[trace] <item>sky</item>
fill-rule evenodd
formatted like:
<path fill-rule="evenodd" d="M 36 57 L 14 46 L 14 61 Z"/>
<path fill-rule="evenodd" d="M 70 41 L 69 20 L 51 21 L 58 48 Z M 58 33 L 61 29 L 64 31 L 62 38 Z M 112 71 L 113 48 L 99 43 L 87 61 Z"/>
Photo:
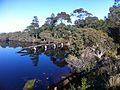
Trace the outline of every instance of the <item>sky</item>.
<path fill-rule="evenodd" d="M 37 16 L 39 20 L 39 24 L 41 25 L 44 24 L 45 21 L 47 17 L 49 17 L 53 12 L 56 16 L 56 14 L 63 11 L 69 13 L 69 14 L 74 10 L 79 8 L 83 8 L 94 15 L 95 17 L 96 15 L 99 19 L 103 19 L 105 15 L 106 17 L 109 11 L 109 7 L 110 7 L 114 4 L 114 0 L 0 0 L 0 33 L 6 32 L 7 33 L 9 32 L 22 31 L 32 22 L 33 16 Z"/>

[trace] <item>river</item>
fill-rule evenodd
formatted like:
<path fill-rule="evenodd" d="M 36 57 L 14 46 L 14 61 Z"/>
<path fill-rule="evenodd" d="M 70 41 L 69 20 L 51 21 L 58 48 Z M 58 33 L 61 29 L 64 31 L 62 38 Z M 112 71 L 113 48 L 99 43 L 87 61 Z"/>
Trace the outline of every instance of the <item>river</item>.
<path fill-rule="evenodd" d="M 53 50 L 55 49 L 44 51 L 36 53 L 30 52 L 25 50 L 22 52 L 18 52 L 21 51 L 23 45 L 19 43 L 14 43 L 16 44 L 11 43 L 7 43 L 1 42 L 0 49 L 0 90 L 22 90 L 24 86 L 27 81 L 32 79 L 36 79 L 40 81 L 38 85 L 36 86 L 34 90 L 43 90 L 47 87 L 51 85 L 60 81 L 62 75 L 66 75 L 71 71 L 68 67 L 66 62 L 65 61 L 66 53 L 64 50 L 58 49 Z"/>

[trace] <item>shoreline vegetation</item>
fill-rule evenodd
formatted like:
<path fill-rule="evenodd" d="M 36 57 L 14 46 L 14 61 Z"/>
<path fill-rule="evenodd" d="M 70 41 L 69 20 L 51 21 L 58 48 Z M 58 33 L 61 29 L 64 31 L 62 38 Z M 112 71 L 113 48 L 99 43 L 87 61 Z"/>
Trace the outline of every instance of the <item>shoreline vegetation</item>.
<path fill-rule="evenodd" d="M 66 62 L 68 63 L 70 68 L 76 72 L 80 75 L 75 77 L 77 77 L 77 79 L 71 79 L 74 77 L 68 78 L 70 79 L 66 81 L 66 86 L 69 82 L 69 90 L 74 90 L 78 89 L 82 90 L 91 89 L 99 90 L 99 88 L 102 89 L 115 89 L 113 90 L 120 88 L 120 74 L 119 76 L 120 70 L 119 72 L 120 66 L 120 15 L 120 5 L 116 3 L 109 9 L 108 17 L 107 15 L 104 19 L 105 20 L 99 19 L 97 18 L 99 17 L 94 16 L 90 13 L 82 8 L 76 9 L 71 13 L 73 14 L 68 14 L 65 12 L 61 12 L 56 15 L 53 12 L 50 17 L 46 18 L 45 24 L 40 27 L 39 24 L 38 17 L 34 15 L 32 22 L 29 26 L 27 26 L 25 30 L 21 32 L 8 33 L 4 33 L 0 34 L 0 42 L 5 41 L 17 41 L 21 42 L 42 43 L 63 43 L 67 42 L 70 44 L 69 49 L 69 54 L 67 58 L 66 57 Z M 72 25 L 73 21 L 70 19 L 75 16 L 76 20 L 74 21 L 74 25 Z M 63 87 L 59 87 L 59 84 L 57 88 L 55 85 L 54 90 L 56 90 Z M 63 22 L 66 20 L 67 24 Z M 76 80 L 78 79 L 79 81 Z"/>

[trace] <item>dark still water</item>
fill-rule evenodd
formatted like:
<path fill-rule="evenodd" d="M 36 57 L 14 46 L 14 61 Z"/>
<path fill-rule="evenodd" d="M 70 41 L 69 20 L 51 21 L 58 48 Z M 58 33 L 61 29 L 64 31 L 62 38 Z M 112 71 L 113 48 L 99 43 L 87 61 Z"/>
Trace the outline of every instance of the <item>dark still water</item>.
<path fill-rule="evenodd" d="M 23 52 L 19 52 L 21 49 L 21 47 L 14 46 L 14 48 L 11 46 L 4 45 L 4 49 L 2 44 L 0 47 L 0 90 L 23 90 L 23 88 L 27 80 L 35 79 L 39 80 L 39 83 L 34 90 L 43 90 L 48 86 L 52 85 L 54 83 L 58 83 L 56 82 L 60 81 L 60 77 L 63 75 L 67 75 L 70 71 L 71 70 L 67 67 L 67 63 L 64 61 L 66 53 L 64 50 L 56 49 L 55 51 L 54 49 L 46 51 L 34 53 L 30 51 L 24 50 Z"/>

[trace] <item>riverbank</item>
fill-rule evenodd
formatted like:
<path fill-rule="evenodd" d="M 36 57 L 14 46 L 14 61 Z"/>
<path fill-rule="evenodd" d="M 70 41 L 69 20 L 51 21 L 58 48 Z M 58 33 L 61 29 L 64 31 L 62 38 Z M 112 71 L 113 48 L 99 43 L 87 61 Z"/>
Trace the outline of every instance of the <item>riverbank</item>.
<path fill-rule="evenodd" d="M 13 41 L 26 42 L 34 42 L 34 39 L 36 38 L 30 37 L 30 34 L 29 33 L 21 32 L 14 32 L 12 33 L 6 33 L 0 34 L 0 41 Z M 36 42 L 39 42 L 41 40 L 36 40 Z"/>
<path fill-rule="evenodd" d="M 14 32 L 12 33 L 6 33 L 0 34 L 0 40 L 1 42 L 8 41 L 22 42 L 31 43 L 37 43 L 41 44 L 42 43 L 47 43 L 45 44 L 50 43 L 64 43 L 69 41 L 62 38 L 55 38 L 50 35 L 52 34 L 48 32 L 43 32 L 39 34 L 39 38 L 35 38 L 35 37 L 30 35 L 29 33 L 25 32 Z M 49 35 L 47 34 L 49 33 Z"/>

